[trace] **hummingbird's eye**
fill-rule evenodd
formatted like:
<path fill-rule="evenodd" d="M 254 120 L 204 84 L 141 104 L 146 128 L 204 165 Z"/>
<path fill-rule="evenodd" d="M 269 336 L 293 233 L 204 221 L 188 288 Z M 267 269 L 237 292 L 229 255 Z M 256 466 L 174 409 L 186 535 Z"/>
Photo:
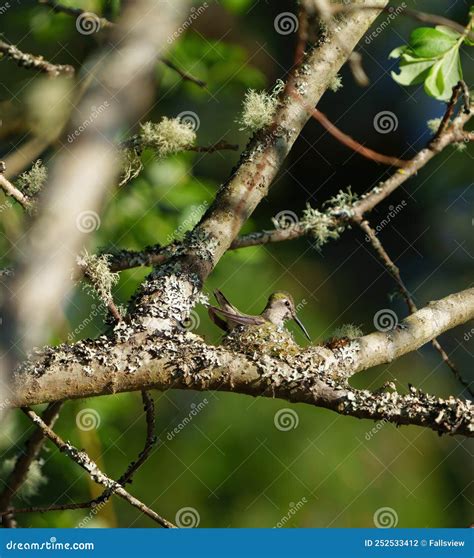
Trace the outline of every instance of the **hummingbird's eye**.
<path fill-rule="evenodd" d="M 290 302 L 287 300 L 284 301 L 284 302 L 287 307 L 290 308 Z"/>

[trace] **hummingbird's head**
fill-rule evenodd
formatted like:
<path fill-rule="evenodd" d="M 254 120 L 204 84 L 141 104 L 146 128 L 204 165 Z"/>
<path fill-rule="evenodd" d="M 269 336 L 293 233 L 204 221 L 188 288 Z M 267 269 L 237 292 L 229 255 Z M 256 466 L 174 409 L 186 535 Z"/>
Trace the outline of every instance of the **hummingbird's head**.
<path fill-rule="evenodd" d="M 282 291 L 278 291 L 270 295 L 264 313 L 265 316 L 269 321 L 278 326 L 282 325 L 287 320 L 293 319 L 303 331 L 308 340 L 311 340 L 304 326 L 297 316 L 295 304 L 293 298 L 288 292 Z"/>

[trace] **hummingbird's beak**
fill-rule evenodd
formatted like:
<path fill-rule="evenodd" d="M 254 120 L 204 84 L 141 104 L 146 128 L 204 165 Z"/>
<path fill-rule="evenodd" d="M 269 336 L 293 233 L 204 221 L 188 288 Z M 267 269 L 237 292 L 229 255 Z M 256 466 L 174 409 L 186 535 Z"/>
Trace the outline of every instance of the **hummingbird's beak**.
<path fill-rule="evenodd" d="M 300 319 L 296 315 L 293 315 L 293 318 L 296 323 L 301 329 L 304 333 L 306 337 L 310 342 L 311 340 L 311 339 L 306 329 Z"/>

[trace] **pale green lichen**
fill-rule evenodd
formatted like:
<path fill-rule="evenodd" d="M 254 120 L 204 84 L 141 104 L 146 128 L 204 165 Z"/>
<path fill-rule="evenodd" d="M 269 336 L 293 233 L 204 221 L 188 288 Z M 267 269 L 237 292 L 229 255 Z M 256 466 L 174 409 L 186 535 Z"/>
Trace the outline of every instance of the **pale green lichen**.
<path fill-rule="evenodd" d="M 100 299 L 106 304 L 112 301 L 112 289 L 119 280 L 119 274 L 110 271 L 109 262 L 109 257 L 106 255 L 100 255 L 88 254 L 87 250 L 77 257 L 77 263 L 82 270 L 89 283 L 85 285 L 86 290 L 90 286 Z"/>
<path fill-rule="evenodd" d="M 360 327 L 351 323 L 347 323 L 349 324 L 344 324 L 340 326 L 333 331 L 333 338 L 337 339 L 342 338 L 354 339 L 362 336 L 363 332 Z"/>
<path fill-rule="evenodd" d="M 338 194 L 337 194 L 325 202 L 322 206 L 328 206 L 334 209 L 338 209 L 343 210 L 348 208 L 351 206 L 359 199 L 357 194 L 352 192 L 350 187 L 348 187 L 347 190 L 339 190 Z"/>
<path fill-rule="evenodd" d="M 120 179 L 119 186 L 123 186 L 132 180 L 137 177 L 143 168 L 143 165 L 141 161 L 141 156 L 140 152 L 134 149 L 123 149 L 121 152 L 122 166 L 122 170 Z"/>
<path fill-rule="evenodd" d="M 438 130 L 441 123 L 441 118 L 435 118 L 427 121 L 427 125 L 428 129 L 433 133 L 436 133 Z"/>
<path fill-rule="evenodd" d="M 271 93 L 249 89 L 244 97 L 242 113 L 236 122 L 240 125 L 240 130 L 249 130 L 254 132 L 270 125 L 273 120 L 275 113 L 279 103 L 277 96 L 281 91 L 284 86 L 283 82 L 279 79 Z"/>
<path fill-rule="evenodd" d="M 16 182 L 16 186 L 28 197 L 34 197 L 43 187 L 47 180 L 47 170 L 44 166 L 41 160 L 37 160 L 33 165 L 30 170 L 23 173 L 19 176 Z"/>
<path fill-rule="evenodd" d="M 147 122 L 141 125 L 141 130 L 138 137 L 142 148 L 150 148 L 154 150 L 158 156 L 163 157 L 176 153 L 192 146 L 197 138 L 191 122 L 185 122 L 178 118 L 171 118 L 163 117 L 159 123 Z"/>
<path fill-rule="evenodd" d="M 192 122 L 185 121 L 179 118 L 171 118 L 163 117 L 159 123 L 147 122 L 141 125 L 140 133 L 134 136 L 122 144 L 121 156 L 122 162 L 122 169 L 119 186 L 123 186 L 138 176 L 143 168 L 141 157 L 143 150 L 147 148 L 153 150 L 158 157 L 165 157 L 179 152 L 193 146 L 196 140 L 196 135 Z"/>
<path fill-rule="evenodd" d="M 326 201 L 322 206 L 328 208 L 323 211 L 313 208 L 308 204 L 303 213 L 301 224 L 306 232 L 312 235 L 315 240 L 315 245 L 318 250 L 331 239 L 337 239 L 347 226 L 347 224 L 341 217 L 345 218 L 350 217 L 352 210 L 352 205 L 357 201 L 358 197 L 348 187 L 347 191 L 340 190 L 337 195 Z"/>
<path fill-rule="evenodd" d="M 467 143 L 463 142 L 456 142 L 454 143 L 453 144 L 454 149 L 459 152 L 464 152 L 467 148 Z"/>
<path fill-rule="evenodd" d="M 336 92 L 340 90 L 343 86 L 342 80 L 342 76 L 338 74 L 336 74 L 331 80 L 329 83 L 328 87 L 332 92 Z"/>
<path fill-rule="evenodd" d="M 40 459 L 32 462 L 28 470 L 26 478 L 17 492 L 18 495 L 24 498 L 29 498 L 35 496 L 39 493 L 40 488 L 48 482 L 48 479 L 43 475 L 42 468 L 44 461 Z M 18 457 L 16 456 L 11 458 L 3 460 L 0 469 L 0 478 L 6 483 L 9 476 L 13 470 L 17 461 Z"/>

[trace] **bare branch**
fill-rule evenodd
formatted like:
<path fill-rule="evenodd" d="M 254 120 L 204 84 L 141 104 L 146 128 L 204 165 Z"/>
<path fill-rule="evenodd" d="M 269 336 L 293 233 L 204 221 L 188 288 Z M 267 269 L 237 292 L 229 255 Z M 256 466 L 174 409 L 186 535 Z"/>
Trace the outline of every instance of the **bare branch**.
<path fill-rule="evenodd" d="M 401 277 L 399 269 L 395 264 L 386 251 L 381 242 L 367 220 L 357 220 L 356 222 L 367 236 L 380 259 L 395 280 L 405 300 L 409 310 L 412 314 L 417 311 L 417 307 L 410 293 Z M 462 376 L 459 371 L 437 339 L 433 338 L 431 342 L 434 347 L 439 353 L 456 378 L 468 391 L 471 397 L 474 397 L 474 393 L 469 384 Z"/>
<path fill-rule="evenodd" d="M 75 17 L 85 16 L 98 23 L 100 29 L 109 29 L 115 27 L 115 23 L 103 17 L 79 8 L 66 6 L 53 0 L 38 0 L 39 3 L 50 7 L 54 12 L 66 14 Z M 203 88 L 206 88 L 206 83 L 183 70 L 169 59 L 164 57 L 160 57 L 160 61 L 165 65 L 177 73 L 183 80 L 191 82 Z"/>
<path fill-rule="evenodd" d="M 409 162 L 395 157 L 385 155 L 377 152 L 361 144 L 350 136 L 344 133 L 331 122 L 326 115 L 317 109 L 307 105 L 304 106 L 312 117 L 316 120 L 334 137 L 342 144 L 370 160 L 392 166 L 405 167 Z M 298 102 L 301 102 L 301 97 L 296 91 L 292 91 L 291 94 Z"/>
<path fill-rule="evenodd" d="M 39 3 L 49 7 L 56 13 L 61 13 L 69 15 L 76 18 L 86 14 L 95 20 L 100 23 L 100 28 L 110 28 L 116 25 L 107 19 L 82 9 L 68 6 L 59 3 L 53 0 L 38 0 Z"/>
<path fill-rule="evenodd" d="M 465 111 L 454 119 L 449 127 L 443 129 L 442 133 L 424 149 L 419 152 L 413 159 L 411 159 L 403 169 L 395 173 L 387 180 L 374 188 L 361 199 L 353 208 L 353 217 L 357 219 L 362 218 L 365 213 L 371 210 L 379 203 L 388 197 L 395 190 L 418 172 L 422 168 L 434 157 L 444 149 L 453 143 L 462 142 L 465 138 L 465 133 L 462 127 L 471 119 L 473 112 L 470 107 L 469 112 Z M 447 112 L 451 111 L 452 100 L 448 106 Z M 456 87 L 453 96 L 457 96 Z"/>
<path fill-rule="evenodd" d="M 106 476 L 98 467 L 96 463 L 83 451 L 77 449 L 73 445 L 62 440 L 35 412 L 28 408 L 22 408 L 22 410 L 42 431 L 43 435 L 56 445 L 60 452 L 64 453 L 88 473 L 93 481 L 104 486 L 118 496 L 125 500 L 133 506 L 162 526 L 166 528 L 171 528 L 175 527 L 174 525 L 149 508 L 142 502 L 130 494 L 121 486 L 115 481 Z"/>
<path fill-rule="evenodd" d="M 205 88 L 206 86 L 206 82 L 195 77 L 182 69 L 170 60 L 167 58 L 161 57 L 160 60 L 162 63 L 177 73 L 183 80 L 188 81 L 197 85 L 200 87 Z"/>
<path fill-rule="evenodd" d="M 216 151 L 227 150 L 237 151 L 239 147 L 238 144 L 231 144 L 225 141 L 221 141 L 209 146 L 194 146 L 187 148 L 187 151 L 191 151 L 208 153 L 212 153 Z"/>
<path fill-rule="evenodd" d="M 142 391 L 142 397 L 145 412 L 147 428 L 144 448 L 140 453 L 137 460 L 131 463 L 123 475 L 118 479 L 117 483 L 123 486 L 131 482 L 134 474 L 148 458 L 155 444 L 157 439 L 154 433 L 155 429 L 154 403 L 152 398 L 146 391 Z M 64 504 L 56 504 L 48 506 L 37 506 L 22 508 L 16 508 L 4 509 L 4 507 L 0 507 L 0 517 L 11 516 L 22 513 L 29 513 L 36 512 L 43 513 L 47 512 L 93 508 L 106 502 L 112 496 L 113 492 L 112 488 L 107 488 L 101 495 L 94 499 L 84 502 Z M 39 430 L 41 436 L 44 440 L 41 430 Z M 45 420 L 48 425 L 52 425 Z M 7 520 L 3 519 L 4 523 Z"/>
<path fill-rule="evenodd" d="M 70 78 L 74 73 L 74 68 L 69 65 L 59 65 L 46 61 L 42 56 L 25 53 L 20 50 L 15 46 L 0 40 L 0 54 L 14 61 L 19 66 L 26 69 L 32 69 L 46 74 L 51 77 L 65 76 Z"/>

